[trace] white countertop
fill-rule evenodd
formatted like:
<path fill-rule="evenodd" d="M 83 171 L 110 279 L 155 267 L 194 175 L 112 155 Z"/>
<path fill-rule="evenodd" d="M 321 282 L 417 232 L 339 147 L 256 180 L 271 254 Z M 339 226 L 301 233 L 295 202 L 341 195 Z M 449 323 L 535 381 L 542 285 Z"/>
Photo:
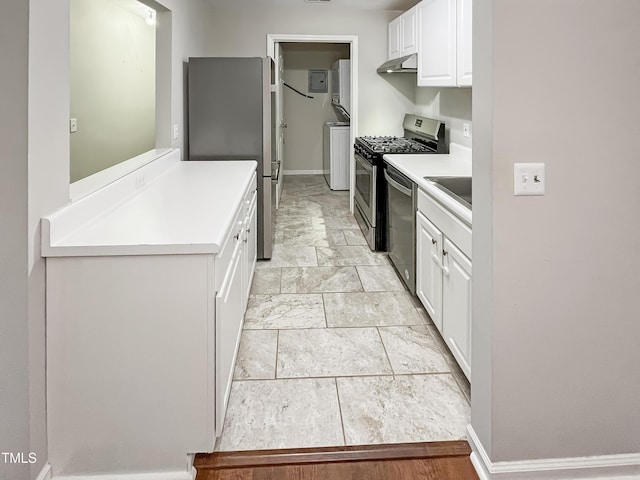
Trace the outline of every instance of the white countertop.
<path fill-rule="evenodd" d="M 144 186 L 133 191 L 120 189 L 116 197 L 105 197 L 99 202 L 93 201 L 93 205 L 81 205 L 91 201 L 91 195 L 67 206 L 43 219 L 43 256 L 85 256 L 218 253 L 231 227 L 231 222 L 257 167 L 256 161 L 235 161 L 183 162 L 178 158 L 169 160 L 165 169 L 154 178 L 147 179 Z"/>
<path fill-rule="evenodd" d="M 471 149 L 451 143 L 450 154 L 388 154 L 383 156 L 384 160 L 404 174 L 417 184 L 420 188 L 434 198 L 449 210 L 470 225 L 472 224 L 472 211 L 443 192 L 431 182 L 425 179 L 426 176 L 437 176 L 470 177 L 472 173 Z"/>

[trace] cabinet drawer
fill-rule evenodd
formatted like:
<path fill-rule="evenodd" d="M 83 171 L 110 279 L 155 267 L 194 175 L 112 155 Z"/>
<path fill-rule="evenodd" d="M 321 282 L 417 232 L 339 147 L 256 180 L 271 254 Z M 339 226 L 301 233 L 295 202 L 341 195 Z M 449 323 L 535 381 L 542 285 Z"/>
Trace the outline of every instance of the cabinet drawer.
<path fill-rule="evenodd" d="M 243 204 L 247 207 L 249 207 L 252 199 L 255 194 L 256 194 L 257 190 L 257 181 L 256 174 L 255 171 L 251 180 L 250 185 L 246 191 Z"/>
<path fill-rule="evenodd" d="M 418 210 L 450 239 L 470 260 L 472 256 L 472 233 L 471 229 L 422 190 L 418 190 Z"/>
<path fill-rule="evenodd" d="M 238 209 L 234 218 L 231 229 L 224 243 L 220 253 L 217 256 L 215 262 L 215 292 L 219 292 L 223 280 L 230 265 L 235 248 L 243 239 L 243 225 L 245 217 L 245 208 L 243 203 Z"/>
<path fill-rule="evenodd" d="M 257 179 L 255 171 L 243 198 L 242 204 L 238 208 L 232 224 L 232 228 L 222 247 L 221 251 L 216 258 L 215 271 L 215 292 L 219 291 L 223 279 L 231 262 L 233 252 L 238 242 L 242 242 L 245 236 L 243 230 L 245 227 L 246 217 L 249 213 L 253 205 L 257 200 Z"/>

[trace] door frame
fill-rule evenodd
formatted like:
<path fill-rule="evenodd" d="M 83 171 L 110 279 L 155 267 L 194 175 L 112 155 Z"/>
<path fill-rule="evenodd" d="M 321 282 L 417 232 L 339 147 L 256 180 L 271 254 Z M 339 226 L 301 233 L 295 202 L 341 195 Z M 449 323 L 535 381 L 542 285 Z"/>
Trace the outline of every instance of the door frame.
<path fill-rule="evenodd" d="M 267 34 L 267 55 L 274 60 L 276 70 L 278 66 L 279 59 L 275 58 L 275 44 L 280 43 L 342 43 L 350 45 L 351 88 L 350 109 L 350 141 L 352 146 L 355 142 L 356 134 L 358 130 L 358 54 L 358 37 L 355 35 L 309 35 L 287 34 Z M 350 188 L 349 192 L 350 209 L 353 214 L 354 202 L 353 196 L 355 188 L 355 170 L 354 151 L 350 148 Z"/>

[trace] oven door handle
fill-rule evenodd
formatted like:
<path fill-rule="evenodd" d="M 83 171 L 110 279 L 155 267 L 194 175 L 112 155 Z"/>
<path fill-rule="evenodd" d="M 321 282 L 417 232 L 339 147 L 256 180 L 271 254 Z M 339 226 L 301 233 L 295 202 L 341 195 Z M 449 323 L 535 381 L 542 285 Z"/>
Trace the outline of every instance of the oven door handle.
<path fill-rule="evenodd" d="M 385 168 L 384 174 L 385 178 L 389 184 L 402 193 L 407 196 L 411 197 L 412 195 L 412 190 L 408 188 L 407 188 L 391 178 L 387 172 Z"/>

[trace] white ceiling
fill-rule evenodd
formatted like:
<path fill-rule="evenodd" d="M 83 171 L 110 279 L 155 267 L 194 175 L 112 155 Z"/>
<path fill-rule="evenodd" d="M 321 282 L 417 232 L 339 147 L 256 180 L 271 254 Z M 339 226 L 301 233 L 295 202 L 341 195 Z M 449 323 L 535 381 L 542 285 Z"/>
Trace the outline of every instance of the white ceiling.
<path fill-rule="evenodd" d="M 241 8 L 262 7 L 271 6 L 279 8 L 293 8 L 297 7 L 318 8 L 325 8 L 329 7 L 334 8 L 350 9 L 373 10 L 389 10 L 406 11 L 420 0 L 332 0 L 329 2 L 314 2 L 308 3 L 303 0 L 205 0 L 211 5 L 216 7 L 237 8 Z"/>

